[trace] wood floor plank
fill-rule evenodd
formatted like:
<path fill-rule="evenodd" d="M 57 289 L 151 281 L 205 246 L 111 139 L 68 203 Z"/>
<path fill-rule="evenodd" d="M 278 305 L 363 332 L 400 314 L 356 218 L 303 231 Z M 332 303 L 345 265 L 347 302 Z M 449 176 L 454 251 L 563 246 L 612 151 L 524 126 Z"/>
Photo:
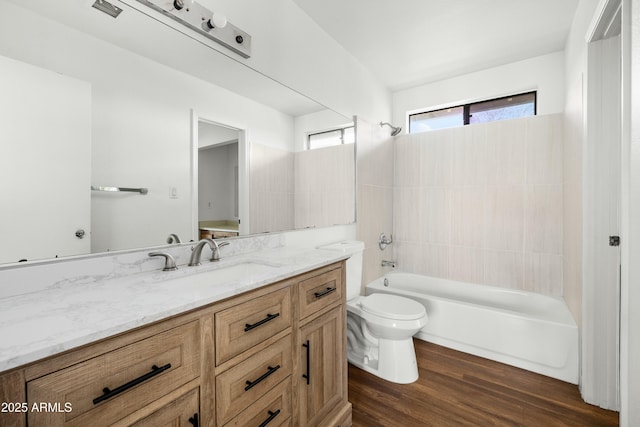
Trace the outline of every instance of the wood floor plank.
<path fill-rule="evenodd" d="M 618 426 L 618 413 L 602 409 L 582 402 L 577 386 L 535 373 L 418 340 L 414 340 L 420 376 L 417 382 L 405 385 L 388 382 L 355 367 L 349 364 L 349 398 L 353 406 L 353 427 L 400 427 L 425 426 L 444 427 L 453 426 L 592 427 Z"/>

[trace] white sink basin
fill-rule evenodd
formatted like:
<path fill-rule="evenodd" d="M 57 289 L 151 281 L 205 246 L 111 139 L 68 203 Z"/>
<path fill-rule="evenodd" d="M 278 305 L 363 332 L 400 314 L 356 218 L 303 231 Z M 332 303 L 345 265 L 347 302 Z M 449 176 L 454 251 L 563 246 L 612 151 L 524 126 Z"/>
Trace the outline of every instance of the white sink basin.
<path fill-rule="evenodd" d="M 272 272 L 278 267 L 267 264 L 256 262 L 245 262 L 221 267 L 202 274 L 212 278 L 212 280 L 220 281 L 224 282 L 249 276 L 262 275 L 266 273 Z"/>
<path fill-rule="evenodd" d="M 234 264 L 217 266 L 213 269 L 169 280 L 164 283 L 170 286 L 180 286 L 191 289 L 213 286 L 240 281 L 252 281 L 276 271 L 279 266 L 258 262 L 248 261 Z"/>

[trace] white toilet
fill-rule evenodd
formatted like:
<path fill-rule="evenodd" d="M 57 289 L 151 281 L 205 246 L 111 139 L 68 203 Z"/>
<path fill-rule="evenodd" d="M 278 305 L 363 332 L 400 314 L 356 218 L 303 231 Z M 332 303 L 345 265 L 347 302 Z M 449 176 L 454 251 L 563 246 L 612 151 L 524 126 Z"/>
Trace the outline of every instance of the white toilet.
<path fill-rule="evenodd" d="M 418 380 L 418 370 L 412 336 L 425 326 L 428 319 L 423 305 L 411 299 L 387 294 L 374 294 L 367 296 L 360 296 L 361 286 L 364 243 L 357 241 L 345 241 L 320 247 L 324 249 L 338 251 L 352 255 L 347 262 L 346 273 L 347 307 L 347 354 L 349 362 L 360 368 L 386 380 L 397 383 L 410 383 Z"/>

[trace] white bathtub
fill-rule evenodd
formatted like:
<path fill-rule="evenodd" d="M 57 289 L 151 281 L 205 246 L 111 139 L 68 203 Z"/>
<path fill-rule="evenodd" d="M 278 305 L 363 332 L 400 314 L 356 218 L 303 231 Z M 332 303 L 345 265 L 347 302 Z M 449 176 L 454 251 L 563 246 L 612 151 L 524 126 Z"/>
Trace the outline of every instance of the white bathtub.
<path fill-rule="evenodd" d="M 366 285 L 366 294 L 377 293 L 389 293 L 408 297 L 421 303 L 425 306 L 429 320 L 426 325 L 415 337 L 437 344 L 525 369 L 575 384 L 578 383 L 579 364 L 578 329 L 563 299 L 534 293 L 460 282 L 400 272 L 392 272 Z"/>

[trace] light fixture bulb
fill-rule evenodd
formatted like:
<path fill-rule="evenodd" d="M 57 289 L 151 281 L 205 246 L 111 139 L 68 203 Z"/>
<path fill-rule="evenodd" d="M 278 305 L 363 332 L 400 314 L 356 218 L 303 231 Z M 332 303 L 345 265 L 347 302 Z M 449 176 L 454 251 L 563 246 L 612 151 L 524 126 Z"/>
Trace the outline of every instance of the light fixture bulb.
<path fill-rule="evenodd" d="M 186 8 L 188 9 L 193 5 L 194 1 L 195 0 L 174 0 L 173 3 L 174 7 L 178 10 L 183 10 L 181 9 Z"/>
<path fill-rule="evenodd" d="M 213 13 L 211 17 L 207 22 L 207 26 L 211 29 L 216 28 L 224 28 L 227 24 L 227 20 L 226 16 L 223 15 L 218 13 Z"/>

